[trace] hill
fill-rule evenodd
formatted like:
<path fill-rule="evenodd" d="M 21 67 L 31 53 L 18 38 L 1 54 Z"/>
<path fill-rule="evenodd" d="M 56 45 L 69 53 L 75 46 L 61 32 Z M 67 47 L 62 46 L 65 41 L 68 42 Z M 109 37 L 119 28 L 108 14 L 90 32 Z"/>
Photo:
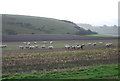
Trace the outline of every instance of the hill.
<path fill-rule="evenodd" d="M 24 34 L 70 34 L 75 35 L 75 34 L 79 35 L 84 34 L 93 34 L 96 33 L 91 31 L 85 30 L 82 28 L 81 28 L 75 24 L 73 23 L 69 23 L 62 20 L 55 19 L 49 18 L 40 17 L 30 16 L 18 15 L 14 15 L 2 14 L 2 34 L 5 35 L 9 35 Z"/>
<path fill-rule="evenodd" d="M 115 26 L 117 25 L 111 26 L 104 25 L 102 26 L 93 26 L 89 24 L 84 24 L 81 23 L 77 25 L 87 30 L 88 29 L 89 29 L 98 33 L 98 34 L 105 35 L 116 36 L 120 35 L 120 32 L 117 31 L 120 31 L 120 27 Z"/>

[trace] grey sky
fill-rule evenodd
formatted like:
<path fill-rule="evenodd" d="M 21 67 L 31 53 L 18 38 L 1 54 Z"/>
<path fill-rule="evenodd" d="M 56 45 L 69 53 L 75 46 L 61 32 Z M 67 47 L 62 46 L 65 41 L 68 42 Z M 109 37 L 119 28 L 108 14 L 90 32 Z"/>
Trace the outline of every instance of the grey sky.
<path fill-rule="evenodd" d="M 118 20 L 118 1 L 120 0 L 1 0 L 0 9 L 0 14 L 12 14 L 27 15 L 36 16 L 52 18 L 65 20 L 69 20 L 74 22 L 77 23 L 86 23 L 94 25 L 104 25 L 104 24 L 108 25 L 112 25 L 116 24 L 117 26 Z"/>

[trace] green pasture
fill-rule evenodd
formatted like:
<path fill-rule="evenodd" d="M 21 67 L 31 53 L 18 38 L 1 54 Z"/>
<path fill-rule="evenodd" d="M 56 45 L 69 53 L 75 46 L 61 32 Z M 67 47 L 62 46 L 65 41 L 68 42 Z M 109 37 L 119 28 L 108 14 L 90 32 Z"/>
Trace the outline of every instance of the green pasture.
<path fill-rule="evenodd" d="M 90 34 L 90 35 L 84 35 L 84 36 L 96 36 L 96 37 L 118 37 L 119 36 L 101 35 L 101 34 Z M 120 36 L 119 37 L 120 37 Z"/>
<path fill-rule="evenodd" d="M 51 41 L 47 41 L 47 44 L 43 44 L 43 41 L 37 41 L 37 44 L 33 44 L 34 41 L 31 41 L 31 45 L 38 45 L 39 46 L 38 50 L 39 48 L 40 50 L 42 45 L 46 45 L 46 47 L 50 45 L 54 46 L 54 48 L 64 48 L 64 45 L 68 44 L 72 46 L 72 45 L 81 44 L 86 44 L 87 46 L 87 43 L 95 43 L 96 41 L 97 45 L 96 47 L 104 47 L 106 43 L 109 43 L 107 42 L 112 43 L 113 43 L 114 46 L 117 46 L 118 44 L 118 40 L 94 40 L 90 39 L 92 40 L 80 40 L 82 41 L 77 40 L 63 41 L 53 41 L 53 44 L 48 43 Z M 3 42 L 4 45 L 7 45 L 7 48 L 3 48 L 2 50 L 20 50 L 19 46 L 26 46 L 28 45 L 24 45 L 23 42 Z M 99 44 L 99 42 L 103 42 L 103 44 Z M 88 48 L 92 46 L 90 46 L 85 47 Z M 25 48 L 24 50 L 26 50 Z"/>
<path fill-rule="evenodd" d="M 17 75 L 5 78 L 3 78 L 3 80 L 8 79 L 118 79 L 118 69 L 119 71 L 118 65 L 112 64 L 114 65 L 102 65 L 91 67 L 86 68 L 88 69 L 81 71 L 83 70 L 79 71 L 79 69 L 77 72 L 73 71 L 59 72 L 57 72 L 57 70 L 52 73 L 47 72 L 49 73 L 39 74 L 35 74 L 21 75 Z"/>
<path fill-rule="evenodd" d="M 68 23 L 55 19 L 50 18 L 38 17 L 31 16 L 15 15 L 3 15 L 4 22 L 3 33 L 4 34 L 9 34 L 13 33 L 22 34 L 33 34 L 31 33 L 38 34 L 67 34 L 67 33 L 71 34 L 75 34 L 78 30 L 74 27 L 76 25 L 69 23 Z M 83 31 L 85 31 L 84 29 Z M 11 18 L 13 19 L 10 19 Z M 11 23 L 8 23 L 9 22 Z"/>

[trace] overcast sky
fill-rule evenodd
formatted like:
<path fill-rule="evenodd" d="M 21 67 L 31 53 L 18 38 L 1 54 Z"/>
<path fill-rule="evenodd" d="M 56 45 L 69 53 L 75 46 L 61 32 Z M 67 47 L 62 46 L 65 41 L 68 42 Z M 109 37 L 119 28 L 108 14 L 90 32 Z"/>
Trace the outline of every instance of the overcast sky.
<path fill-rule="evenodd" d="M 0 14 L 14 14 L 25 15 L 36 16 L 52 18 L 64 20 L 67 20 L 72 21 L 76 23 L 86 23 L 94 25 L 102 25 L 106 24 L 107 25 L 111 25 L 118 24 L 118 1 L 120 0 L 1 0 L 0 3 Z"/>

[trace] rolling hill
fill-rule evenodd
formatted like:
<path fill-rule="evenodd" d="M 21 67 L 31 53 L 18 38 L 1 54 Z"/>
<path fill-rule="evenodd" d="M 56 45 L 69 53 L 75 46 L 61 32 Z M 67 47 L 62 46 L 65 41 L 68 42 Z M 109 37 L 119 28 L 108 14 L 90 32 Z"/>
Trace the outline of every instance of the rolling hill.
<path fill-rule="evenodd" d="M 112 36 L 116 36 L 120 35 L 120 32 L 117 31 L 120 31 L 120 27 L 114 26 L 93 26 L 89 24 L 85 24 L 79 23 L 78 26 L 82 27 L 87 30 L 88 29 L 89 29 L 98 33 L 98 34 Z"/>
<path fill-rule="evenodd" d="M 41 17 L 30 16 L 20 15 L 16 15 L 2 14 L 2 34 L 5 35 L 9 35 L 24 34 L 70 34 L 74 35 L 78 34 L 76 35 L 90 34 L 94 34 L 95 32 L 90 31 L 89 29 L 89 31 L 82 28 L 81 28 L 74 23 L 72 23 L 68 21 L 68 22 L 61 20 L 49 18 Z"/>

